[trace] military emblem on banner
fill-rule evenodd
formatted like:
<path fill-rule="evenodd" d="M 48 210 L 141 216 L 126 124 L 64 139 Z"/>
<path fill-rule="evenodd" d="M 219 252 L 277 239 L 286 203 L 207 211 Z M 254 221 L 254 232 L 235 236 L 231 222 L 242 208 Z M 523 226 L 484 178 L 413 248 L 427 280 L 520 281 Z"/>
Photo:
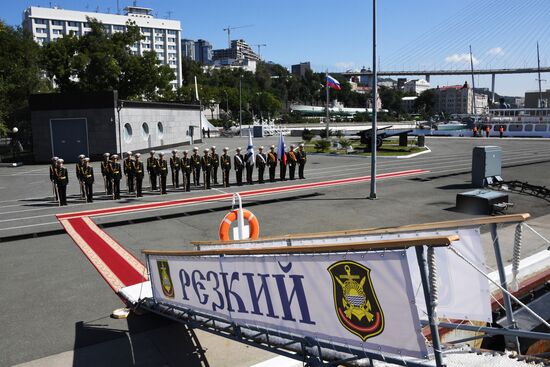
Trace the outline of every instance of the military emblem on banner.
<path fill-rule="evenodd" d="M 170 274 L 170 270 L 168 261 L 164 260 L 157 260 L 157 264 L 161 285 L 162 290 L 164 295 L 169 298 L 174 298 L 174 290 L 173 285 Z"/>
<path fill-rule="evenodd" d="M 340 322 L 347 330 L 356 335 L 364 341 L 383 332 L 384 328 L 384 315 L 376 295 L 370 276 L 371 270 L 359 263 L 351 261 L 340 261 L 331 265 L 328 270 L 332 277 L 333 283 L 333 294 L 336 312 Z"/>

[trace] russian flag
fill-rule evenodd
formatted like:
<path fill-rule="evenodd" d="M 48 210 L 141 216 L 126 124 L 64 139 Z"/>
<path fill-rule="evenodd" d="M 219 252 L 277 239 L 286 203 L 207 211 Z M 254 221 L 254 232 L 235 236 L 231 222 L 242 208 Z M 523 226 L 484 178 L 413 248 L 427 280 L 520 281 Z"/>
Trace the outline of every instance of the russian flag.
<path fill-rule="evenodd" d="M 283 135 L 281 130 L 280 134 L 277 151 L 277 154 L 281 162 L 286 166 L 287 158 L 285 151 L 285 143 Z"/>
<path fill-rule="evenodd" d="M 340 82 L 331 76 L 327 74 L 326 79 L 327 86 L 334 89 L 339 90 L 341 90 Z"/>

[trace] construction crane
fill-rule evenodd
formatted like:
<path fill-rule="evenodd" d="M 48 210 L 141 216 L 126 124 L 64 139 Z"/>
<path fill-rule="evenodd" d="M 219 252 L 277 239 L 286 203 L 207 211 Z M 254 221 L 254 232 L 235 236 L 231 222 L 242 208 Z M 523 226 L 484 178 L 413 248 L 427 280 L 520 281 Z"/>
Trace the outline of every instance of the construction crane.
<path fill-rule="evenodd" d="M 243 25 L 245 26 L 240 26 L 234 27 L 228 26 L 228 27 L 223 29 L 223 31 L 227 32 L 228 40 L 228 48 L 231 48 L 231 39 L 230 35 L 232 30 L 249 27 L 251 27 L 254 25 Z"/>
<path fill-rule="evenodd" d="M 261 47 L 265 47 L 268 45 L 266 44 L 255 44 L 252 46 L 256 46 L 258 49 L 258 53 L 257 51 L 258 57 L 259 58 L 261 59 Z"/>

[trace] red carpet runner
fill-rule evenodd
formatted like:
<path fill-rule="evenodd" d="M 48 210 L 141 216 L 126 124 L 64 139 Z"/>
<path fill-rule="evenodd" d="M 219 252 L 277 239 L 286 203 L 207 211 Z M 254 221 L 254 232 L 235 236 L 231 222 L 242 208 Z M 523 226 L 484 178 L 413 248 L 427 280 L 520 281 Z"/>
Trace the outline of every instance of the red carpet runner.
<path fill-rule="evenodd" d="M 122 288 L 143 282 L 148 279 L 146 267 L 130 253 L 126 250 L 93 222 L 90 217 L 156 209 L 187 205 L 202 202 L 209 202 L 231 198 L 234 193 L 226 193 L 222 194 L 195 197 L 170 201 L 138 204 L 70 213 L 57 214 L 57 217 L 69 235 L 113 290 L 117 292 Z M 238 192 L 243 197 L 258 196 L 270 194 L 362 182 L 370 180 L 370 176 L 359 177 L 269 188 Z M 425 170 L 409 170 L 398 172 L 388 173 L 377 175 L 378 179 L 407 176 L 429 172 Z"/>

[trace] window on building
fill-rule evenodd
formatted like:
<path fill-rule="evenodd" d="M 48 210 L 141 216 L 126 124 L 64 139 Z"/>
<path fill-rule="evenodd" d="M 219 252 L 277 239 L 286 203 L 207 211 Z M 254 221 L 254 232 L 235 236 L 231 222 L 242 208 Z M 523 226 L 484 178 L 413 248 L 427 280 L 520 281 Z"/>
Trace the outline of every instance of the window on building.
<path fill-rule="evenodd" d="M 150 49 L 150 45 L 148 44 L 142 44 L 142 48 L 146 49 Z"/>
<path fill-rule="evenodd" d="M 146 28 L 142 27 L 141 30 L 142 33 L 150 33 L 151 31 L 151 29 L 150 28 Z"/>
<path fill-rule="evenodd" d="M 68 26 L 73 27 L 78 27 L 79 25 L 79 23 L 78 22 L 70 21 L 69 23 L 68 21 Z"/>
<path fill-rule="evenodd" d="M 77 37 L 81 36 L 80 35 L 80 31 L 71 30 L 70 32 L 69 30 L 69 34 L 73 35 Z"/>
<path fill-rule="evenodd" d="M 148 41 L 148 43 L 151 39 L 151 37 L 149 36 L 145 36 L 144 39 L 144 41 Z"/>
<path fill-rule="evenodd" d="M 121 25 L 114 25 L 113 28 L 114 31 L 123 31 L 125 30 L 125 26 Z"/>
<path fill-rule="evenodd" d="M 55 29 L 53 31 L 54 36 L 55 35 L 61 35 L 63 34 L 63 30 Z"/>
<path fill-rule="evenodd" d="M 169 65 L 175 65 L 178 63 L 174 60 L 170 60 L 169 63 Z"/>
<path fill-rule="evenodd" d="M 83 27 L 88 28 L 90 28 L 90 23 L 86 22 L 84 24 L 83 22 Z"/>
<path fill-rule="evenodd" d="M 41 34 L 43 34 L 47 33 L 47 29 L 45 28 L 37 28 L 36 31 L 36 33 Z"/>
<path fill-rule="evenodd" d="M 168 50 L 176 50 L 176 46 L 172 45 L 170 45 L 169 47 L 168 45 Z"/>
<path fill-rule="evenodd" d="M 162 139 L 164 135 L 164 128 L 162 122 L 159 121 L 157 124 L 157 134 L 160 139 Z"/>
<path fill-rule="evenodd" d="M 168 42 L 176 42 L 176 38 L 172 37 L 168 37 Z"/>
<path fill-rule="evenodd" d="M 63 21 L 56 20 L 52 20 L 52 25 L 57 26 L 61 26 L 63 25 Z"/>
<path fill-rule="evenodd" d="M 170 35 L 176 35 L 176 31 L 174 30 L 169 30 L 166 32 Z"/>
<path fill-rule="evenodd" d="M 155 42 L 164 42 L 164 37 L 157 37 L 159 36 L 155 37 Z"/>
<path fill-rule="evenodd" d="M 124 124 L 123 135 L 124 140 L 126 143 L 130 143 L 132 139 L 132 128 L 130 124 L 128 123 Z"/>
<path fill-rule="evenodd" d="M 143 140 L 147 140 L 149 138 L 150 134 L 149 127 L 147 123 L 145 121 L 142 125 L 142 129 L 141 132 Z"/>
<path fill-rule="evenodd" d="M 164 46 L 162 45 L 156 44 L 155 47 L 155 49 L 160 50 L 164 49 Z"/>
<path fill-rule="evenodd" d="M 34 19 L 34 23 L 36 24 L 40 24 L 43 25 L 47 24 L 47 21 L 44 19 Z"/>

